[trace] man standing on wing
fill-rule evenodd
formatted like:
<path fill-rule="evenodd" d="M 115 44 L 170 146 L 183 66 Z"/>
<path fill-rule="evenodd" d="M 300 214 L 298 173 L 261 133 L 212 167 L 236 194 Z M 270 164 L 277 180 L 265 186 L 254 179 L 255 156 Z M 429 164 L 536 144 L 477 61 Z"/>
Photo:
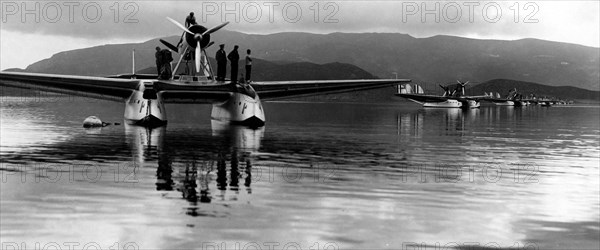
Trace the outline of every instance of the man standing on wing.
<path fill-rule="evenodd" d="M 231 83 L 233 84 L 237 83 L 238 65 L 239 60 L 238 45 L 235 45 L 233 50 L 229 53 L 227 57 L 230 61 L 231 67 Z"/>
<path fill-rule="evenodd" d="M 227 57 L 226 53 L 224 49 L 225 44 L 219 44 L 220 48 L 216 53 L 216 54 L 215 58 L 217 62 L 217 76 L 216 80 L 219 81 L 224 81 L 225 79 L 226 73 Z"/>
<path fill-rule="evenodd" d="M 156 48 L 155 57 L 156 63 L 157 77 L 160 77 L 161 73 L 162 63 L 162 55 L 160 47 L 157 46 Z"/>
<path fill-rule="evenodd" d="M 252 62 L 252 58 L 250 57 L 251 51 L 250 49 L 247 49 L 247 54 L 245 60 L 245 74 L 246 72 L 245 76 L 246 82 L 250 82 L 251 76 Z"/>

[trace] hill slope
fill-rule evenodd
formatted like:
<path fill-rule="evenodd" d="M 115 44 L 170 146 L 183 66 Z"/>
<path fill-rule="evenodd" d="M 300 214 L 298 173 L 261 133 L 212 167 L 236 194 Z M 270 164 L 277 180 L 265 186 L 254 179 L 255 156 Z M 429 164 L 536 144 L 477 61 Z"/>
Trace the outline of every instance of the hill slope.
<path fill-rule="evenodd" d="M 252 80 L 257 81 L 277 81 L 300 80 L 324 80 L 347 79 L 375 79 L 377 77 L 362 69 L 353 65 L 340 63 L 317 64 L 308 62 L 288 63 L 275 63 L 255 58 L 253 61 Z M 142 74 L 156 74 L 156 67 L 150 67 L 136 72 Z M 240 74 L 245 72 L 243 61 L 240 61 L 238 71 Z M 214 58 L 209 58 L 214 71 L 217 71 L 216 62 Z M 229 78 L 231 69 L 229 64 L 227 70 L 227 78 Z M 181 66 L 179 72 L 183 72 L 184 66 Z M 193 68 L 193 62 L 188 67 Z"/>
<path fill-rule="evenodd" d="M 553 86 L 569 85 L 585 89 L 600 90 L 600 49 L 578 45 L 531 39 L 511 41 L 489 40 L 479 40 L 448 36 L 437 36 L 426 38 L 415 38 L 405 34 L 375 33 L 334 33 L 325 35 L 305 33 L 280 33 L 268 35 L 254 35 L 224 30 L 217 33 L 212 37 L 216 44 L 226 43 L 226 50 L 230 50 L 233 44 L 239 44 L 242 57 L 246 48 L 252 48 L 254 57 L 272 61 L 295 62 L 310 62 L 320 64 L 339 62 L 353 64 L 382 78 L 389 78 L 393 76 L 392 72 L 397 72 L 399 77 L 434 83 L 446 82 L 454 79 L 469 80 L 473 82 L 482 82 L 491 79 L 505 78 L 531 82 L 540 82 Z M 40 72 L 91 75 L 108 75 L 122 73 L 131 71 L 131 50 L 136 49 L 136 68 L 140 69 L 154 66 L 154 47 L 163 45 L 156 39 L 138 44 L 129 44 L 107 45 L 58 53 L 50 58 L 30 65 L 26 70 L 32 72 Z M 178 36 L 164 38 L 174 44 L 179 40 Z M 213 56 L 217 48 L 214 46 L 208 49 L 209 55 Z"/>
<path fill-rule="evenodd" d="M 530 39 L 512 41 L 490 40 L 480 40 L 449 36 L 437 36 L 426 38 L 415 38 L 405 34 L 375 33 L 334 33 L 325 35 L 301 33 L 281 33 L 269 35 L 251 35 L 234 32 L 224 32 L 218 36 L 219 42 L 226 42 L 229 50 L 235 44 L 239 44 L 243 50 L 251 48 L 255 56 L 272 61 L 308 61 L 317 63 L 340 62 L 353 64 L 383 78 L 393 77 L 393 72 L 397 72 L 399 77 L 434 83 L 439 83 L 460 79 L 464 81 L 479 82 L 501 78 L 543 83 L 553 86 L 569 85 L 587 89 L 600 90 L 600 49 L 572 44 Z"/>

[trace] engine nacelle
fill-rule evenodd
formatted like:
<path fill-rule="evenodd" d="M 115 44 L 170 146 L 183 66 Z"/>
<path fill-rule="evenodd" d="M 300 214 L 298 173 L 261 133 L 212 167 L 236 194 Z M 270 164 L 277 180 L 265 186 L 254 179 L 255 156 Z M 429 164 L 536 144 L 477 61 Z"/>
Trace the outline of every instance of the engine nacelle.
<path fill-rule="evenodd" d="M 186 32 L 185 35 L 185 41 L 187 45 L 195 49 L 197 45 L 197 41 L 195 36 Z M 191 32 L 198 35 L 202 34 L 208 30 L 206 27 L 199 25 L 192 25 L 187 29 Z M 200 44 L 201 48 L 205 48 L 210 42 L 210 34 L 205 34 L 202 38 Z"/>

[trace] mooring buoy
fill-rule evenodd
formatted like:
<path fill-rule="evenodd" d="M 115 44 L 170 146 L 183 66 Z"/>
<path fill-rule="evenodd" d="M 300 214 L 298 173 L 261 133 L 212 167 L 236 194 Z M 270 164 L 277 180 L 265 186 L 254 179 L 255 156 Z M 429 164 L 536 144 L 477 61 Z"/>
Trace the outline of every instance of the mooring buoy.
<path fill-rule="evenodd" d="M 88 116 L 83 122 L 83 127 L 85 128 L 100 127 L 104 127 L 110 125 L 109 123 L 102 122 L 98 117 L 94 116 Z"/>

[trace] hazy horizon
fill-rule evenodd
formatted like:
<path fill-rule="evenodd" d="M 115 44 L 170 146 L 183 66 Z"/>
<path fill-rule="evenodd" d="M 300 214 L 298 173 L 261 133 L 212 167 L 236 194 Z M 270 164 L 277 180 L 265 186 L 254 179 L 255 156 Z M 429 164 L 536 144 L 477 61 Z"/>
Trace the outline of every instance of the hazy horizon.
<path fill-rule="evenodd" d="M 341 32 L 319 33 L 314 32 L 292 31 L 287 31 L 268 33 L 260 34 L 262 33 L 247 33 L 239 31 L 223 29 L 223 31 L 234 32 L 240 33 L 248 35 L 266 35 L 264 36 L 273 35 L 287 33 L 299 33 L 321 35 L 329 35 L 337 33 L 350 34 L 392 34 L 407 35 L 416 39 L 425 39 L 434 37 L 439 36 L 444 36 L 453 37 L 483 41 L 514 41 L 531 39 L 544 41 L 551 42 L 562 43 L 587 47 L 591 48 L 600 49 L 600 47 L 590 46 L 585 45 L 581 44 L 559 41 L 555 41 L 535 38 L 531 37 L 515 39 L 498 39 L 480 38 L 451 35 L 441 34 L 424 37 L 417 37 L 413 35 L 405 33 L 397 32 Z M 5 67 L 4 65 L 0 65 L 0 70 L 15 69 L 25 69 L 32 64 L 39 62 L 39 61 L 49 59 L 56 54 L 64 52 L 108 45 L 131 44 L 141 44 L 150 41 L 162 38 L 168 37 L 179 36 L 178 34 L 171 34 L 173 35 L 162 36 L 146 39 L 141 39 L 137 41 L 122 41 L 124 42 L 116 41 L 107 43 L 92 45 L 85 47 L 69 49 L 57 52 L 45 58 L 40 59 L 32 62 L 22 67 Z"/>

